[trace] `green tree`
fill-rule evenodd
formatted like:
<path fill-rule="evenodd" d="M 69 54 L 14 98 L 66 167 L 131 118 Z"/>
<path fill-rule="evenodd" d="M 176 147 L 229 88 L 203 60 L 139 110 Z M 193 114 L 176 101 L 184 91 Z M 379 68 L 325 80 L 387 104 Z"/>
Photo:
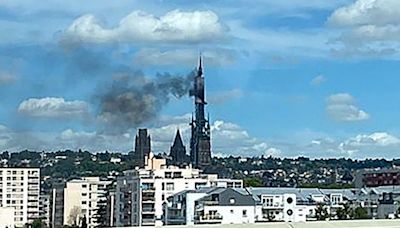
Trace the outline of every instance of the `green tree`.
<path fill-rule="evenodd" d="M 46 227 L 42 220 L 40 219 L 35 219 L 32 223 L 30 227 L 35 228 L 44 228 Z"/>
<path fill-rule="evenodd" d="M 344 204 L 336 210 L 336 214 L 339 220 L 343 220 L 350 219 L 354 217 L 354 213 L 351 207 L 347 204 L 348 203 Z"/>
<path fill-rule="evenodd" d="M 357 219 L 367 219 L 369 217 L 368 214 L 367 210 L 365 208 L 361 207 L 357 207 L 354 212 L 354 218 Z"/>
<path fill-rule="evenodd" d="M 317 220 L 325 220 L 330 217 L 329 213 L 328 212 L 327 207 L 322 204 L 318 204 L 315 210 L 315 213 Z"/>
<path fill-rule="evenodd" d="M 263 186 L 262 181 L 261 179 L 256 177 L 251 177 L 253 178 L 246 178 L 243 180 L 244 184 L 244 187 L 261 187 Z"/>

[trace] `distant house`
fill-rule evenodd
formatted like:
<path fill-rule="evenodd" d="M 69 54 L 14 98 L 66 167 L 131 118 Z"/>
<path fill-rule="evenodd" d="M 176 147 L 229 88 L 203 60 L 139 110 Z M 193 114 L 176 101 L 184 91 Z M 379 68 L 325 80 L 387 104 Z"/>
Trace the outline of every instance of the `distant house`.
<path fill-rule="evenodd" d="M 121 158 L 115 157 L 111 157 L 110 160 L 111 163 L 117 164 L 121 163 Z"/>

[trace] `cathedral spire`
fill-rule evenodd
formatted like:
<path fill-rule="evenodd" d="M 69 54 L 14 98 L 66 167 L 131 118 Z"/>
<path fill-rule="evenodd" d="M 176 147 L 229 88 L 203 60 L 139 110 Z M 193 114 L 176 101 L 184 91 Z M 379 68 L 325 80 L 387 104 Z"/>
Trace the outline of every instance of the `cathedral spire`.
<path fill-rule="evenodd" d="M 172 159 L 172 163 L 176 165 L 182 164 L 186 162 L 187 160 L 186 149 L 183 143 L 179 129 L 177 129 L 176 135 L 173 144 L 170 149 L 170 156 Z"/>
<path fill-rule="evenodd" d="M 199 62 L 198 69 L 199 75 L 202 75 L 203 71 L 202 60 L 202 54 L 200 51 L 199 58 Z"/>
<path fill-rule="evenodd" d="M 173 145 L 174 146 L 178 146 L 182 147 L 184 146 L 183 143 L 181 136 L 180 131 L 178 128 L 176 134 L 175 139 Z"/>

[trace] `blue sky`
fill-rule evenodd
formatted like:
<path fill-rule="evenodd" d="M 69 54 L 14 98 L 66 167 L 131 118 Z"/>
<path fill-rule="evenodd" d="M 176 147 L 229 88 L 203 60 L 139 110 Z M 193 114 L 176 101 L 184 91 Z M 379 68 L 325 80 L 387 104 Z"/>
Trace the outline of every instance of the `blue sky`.
<path fill-rule="evenodd" d="M 400 98 L 399 61 L 400 39 L 400 3 L 395 0 L 301 0 L 273 1 L 266 0 L 244 1 L 212 0 L 196 1 L 98 1 L 94 2 L 68 1 L 16 1 L 0 2 L 0 26 L 1 30 L 0 49 L 0 150 L 16 151 L 26 149 L 34 150 L 85 149 L 93 151 L 113 151 L 126 152 L 131 150 L 136 129 L 143 126 L 151 130 L 154 152 L 168 152 L 176 129 L 181 129 L 184 141 L 188 144 L 190 132 L 188 124 L 193 107 L 191 98 L 186 95 L 175 97 L 167 91 L 149 90 L 149 85 L 158 86 L 170 76 L 182 80 L 196 67 L 199 52 L 203 52 L 208 104 L 212 125 L 212 145 L 214 155 L 272 156 L 287 157 L 305 156 L 309 157 L 398 158 L 400 146 Z"/>

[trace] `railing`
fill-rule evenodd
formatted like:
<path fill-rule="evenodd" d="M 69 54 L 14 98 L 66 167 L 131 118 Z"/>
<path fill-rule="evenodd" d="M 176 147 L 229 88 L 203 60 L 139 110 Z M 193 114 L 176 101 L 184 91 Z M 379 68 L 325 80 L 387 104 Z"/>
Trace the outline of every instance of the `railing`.
<path fill-rule="evenodd" d="M 155 187 L 143 187 L 142 190 L 144 192 L 154 192 L 156 190 Z"/>
<path fill-rule="evenodd" d="M 145 225 L 150 225 L 155 224 L 155 219 L 153 218 L 143 218 L 142 220 L 142 224 Z"/>
<path fill-rule="evenodd" d="M 142 212 L 147 213 L 154 213 L 155 212 L 155 208 L 143 208 Z"/>
<path fill-rule="evenodd" d="M 196 223 L 221 223 L 223 218 L 223 216 L 218 214 L 212 215 L 208 214 L 204 214 L 206 215 L 198 216 L 196 219 L 195 217 Z"/>
<path fill-rule="evenodd" d="M 217 201 L 203 201 L 203 204 L 206 205 L 210 206 L 214 205 L 218 205 L 220 203 Z"/>
<path fill-rule="evenodd" d="M 264 203 L 262 206 L 264 208 L 282 208 L 285 206 L 283 204 L 279 204 L 281 203 L 271 205 L 271 204 Z"/>
<path fill-rule="evenodd" d="M 155 202 L 155 198 L 153 197 L 142 197 L 142 202 Z"/>

